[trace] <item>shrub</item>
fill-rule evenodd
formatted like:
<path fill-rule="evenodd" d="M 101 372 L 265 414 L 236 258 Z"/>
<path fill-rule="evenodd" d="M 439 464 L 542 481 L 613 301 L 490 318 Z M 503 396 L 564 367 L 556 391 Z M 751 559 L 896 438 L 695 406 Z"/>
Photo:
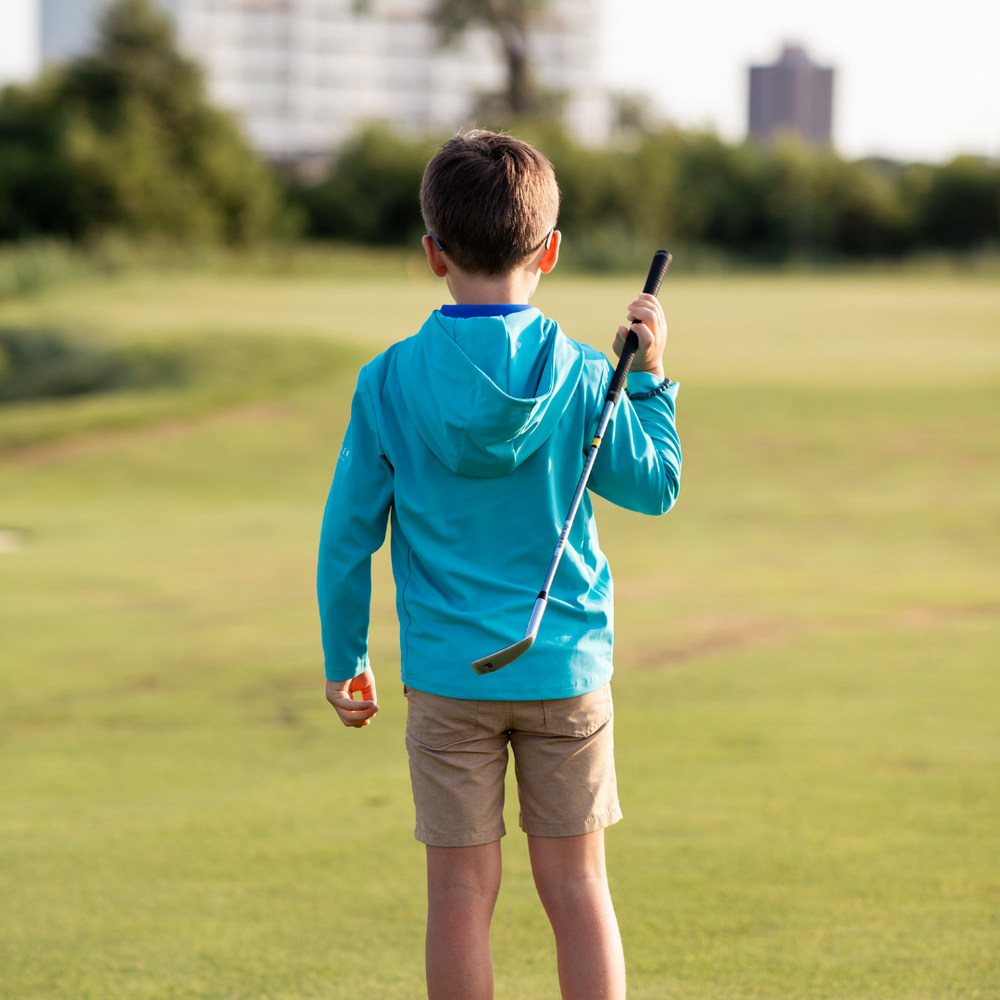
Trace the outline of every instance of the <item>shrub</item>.
<path fill-rule="evenodd" d="M 424 168 L 435 148 L 426 141 L 405 140 L 382 127 L 374 126 L 364 131 L 345 147 L 337 159 L 334 169 L 325 181 L 310 187 L 296 185 L 291 188 L 291 200 L 305 211 L 307 236 L 349 240 L 372 244 L 400 244 L 414 239 L 424 231 L 418 195 Z"/>

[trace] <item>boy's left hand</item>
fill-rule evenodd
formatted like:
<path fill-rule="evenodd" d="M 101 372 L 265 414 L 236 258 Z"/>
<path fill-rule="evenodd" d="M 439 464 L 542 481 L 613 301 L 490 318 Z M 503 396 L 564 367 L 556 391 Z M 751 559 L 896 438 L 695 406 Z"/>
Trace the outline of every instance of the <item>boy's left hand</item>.
<path fill-rule="evenodd" d="M 370 667 L 361 674 L 349 680 L 341 681 L 326 680 L 326 698 L 334 708 L 345 726 L 359 728 L 369 725 L 373 716 L 378 712 L 375 683 L 373 672 Z M 355 701 L 352 697 L 356 691 L 360 691 L 363 700 Z"/>
<path fill-rule="evenodd" d="M 667 326 L 662 307 L 656 297 L 647 293 L 642 293 L 639 298 L 629 304 L 627 314 L 632 330 L 636 333 L 639 343 L 631 368 L 633 372 L 645 371 L 664 379 L 662 359 L 667 337 Z M 631 328 L 620 325 L 612 347 L 616 355 L 620 356 Z"/>

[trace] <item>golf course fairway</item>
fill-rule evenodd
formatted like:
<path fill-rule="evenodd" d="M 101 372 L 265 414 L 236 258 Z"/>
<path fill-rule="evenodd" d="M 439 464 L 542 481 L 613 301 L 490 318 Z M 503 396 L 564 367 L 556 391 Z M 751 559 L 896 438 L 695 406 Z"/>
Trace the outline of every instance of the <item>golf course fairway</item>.
<path fill-rule="evenodd" d="M 940 274 L 670 276 L 661 293 L 670 326 L 666 371 L 681 383 L 677 416 L 685 457 L 677 508 L 655 521 L 597 502 L 598 527 L 616 579 L 616 750 L 624 821 L 607 832 L 609 870 L 634 1000 L 875 1000 L 1000 998 L 1000 280 Z M 156 998 L 382 1000 L 423 997 L 423 848 L 413 838 L 393 588 L 385 549 L 375 557 L 371 649 L 382 711 L 365 731 L 344 730 L 324 700 L 313 572 L 319 525 L 359 366 L 393 340 L 411 334 L 445 289 L 417 272 L 366 276 L 198 274 L 177 270 L 68 282 L 0 303 L 0 327 L 62 330 L 108 344 L 136 340 L 269 338 L 292 358 L 321 342 L 323 362 L 244 394 L 207 388 L 0 406 L 0 999 Z M 533 887 L 509 783 L 503 883 L 492 934 L 498 1000 L 557 998 L 553 938 Z M 642 279 L 551 276 L 536 299 L 573 336 L 607 347 Z"/>

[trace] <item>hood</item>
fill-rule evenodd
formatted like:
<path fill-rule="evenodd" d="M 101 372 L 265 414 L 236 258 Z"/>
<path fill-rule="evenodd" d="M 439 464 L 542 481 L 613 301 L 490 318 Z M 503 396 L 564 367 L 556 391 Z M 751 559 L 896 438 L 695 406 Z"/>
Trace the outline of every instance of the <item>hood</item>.
<path fill-rule="evenodd" d="M 544 318 L 539 310 L 531 308 L 500 316 L 452 317 L 435 310 L 417 335 L 400 344 L 396 362 L 404 376 L 398 379 L 399 390 L 417 433 L 437 458 L 453 473 L 482 478 L 503 476 L 511 472 L 548 438 L 565 411 L 583 374 L 584 354 L 562 334 L 555 322 Z"/>

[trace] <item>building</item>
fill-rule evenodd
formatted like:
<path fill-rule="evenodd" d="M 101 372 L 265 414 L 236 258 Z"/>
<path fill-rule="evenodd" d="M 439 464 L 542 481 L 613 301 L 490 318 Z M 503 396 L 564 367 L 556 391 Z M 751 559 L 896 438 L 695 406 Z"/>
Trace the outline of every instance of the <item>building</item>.
<path fill-rule="evenodd" d="M 485 29 L 470 30 L 451 47 L 443 48 L 428 18 L 430 0 L 155 0 L 176 20 L 181 47 L 205 65 L 211 98 L 238 114 L 256 148 L 273 160 L 300 160 L 336 148 L 364 122 L 383 121 L 402 131 L 416 134 L 447 132 L 468 121 L 481 95 L 502 89 L 506 70 L 498 40 Z M 607 94 L 593 83 L 597 75 L 599 0 L 551 0 L 528 43 L 540 86 L 565 96 L 566 124 L 585 142 L 603 142 L 609 131 L 613 112 Z M 86 50 L 93 42 L 99 13 L 109 0 L 42 0 L 42 50 L 45 61 L 60 61 Z"/>
<path fill-rule="evenodd" d="M 0 0 L 0 87 L 10 84 L 29 81 L 37 74 L 40 61 L 40 49 L 38 7 L 38 0 Z"/>
<path fill-rule="evenodd" d="M 754 139 L 768 141 L 782 134 L 792 134 L 817 146 L 830 146 L 832 142 L 832 120 L 834 69 L 814 64 L 802 46 L 786 45 L 779 60 L 774 65 L 750 67 L 749 107 L 749 134 Z"/>

